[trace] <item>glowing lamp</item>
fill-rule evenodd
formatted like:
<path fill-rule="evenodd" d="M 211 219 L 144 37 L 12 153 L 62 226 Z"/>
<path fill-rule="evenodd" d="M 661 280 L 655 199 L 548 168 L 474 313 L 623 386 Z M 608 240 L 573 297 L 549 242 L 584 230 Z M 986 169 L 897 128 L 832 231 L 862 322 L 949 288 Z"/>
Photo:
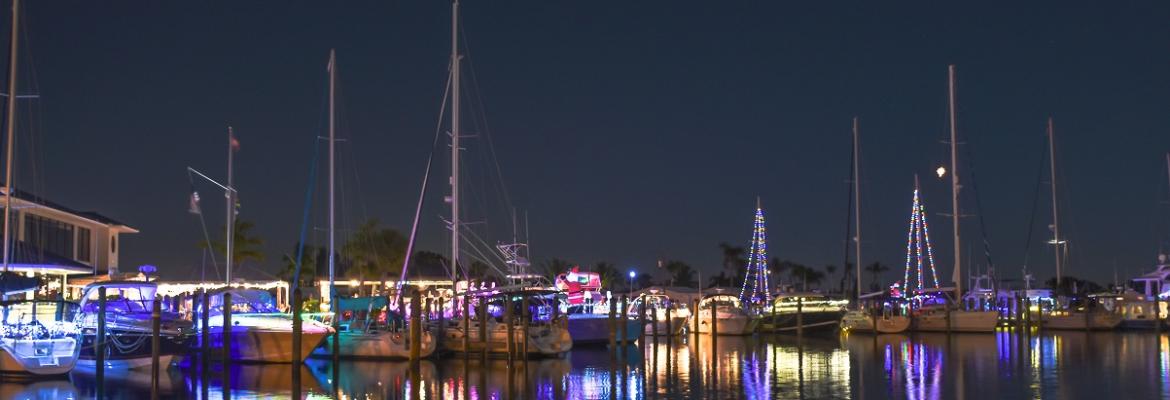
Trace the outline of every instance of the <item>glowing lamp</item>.
<path fill-rule="evenodd" d="M 941 166 L 939 166 L 935 171 L 938 177 L 940 178 L 944 177 L 947 171 L 945 167 Z"/>

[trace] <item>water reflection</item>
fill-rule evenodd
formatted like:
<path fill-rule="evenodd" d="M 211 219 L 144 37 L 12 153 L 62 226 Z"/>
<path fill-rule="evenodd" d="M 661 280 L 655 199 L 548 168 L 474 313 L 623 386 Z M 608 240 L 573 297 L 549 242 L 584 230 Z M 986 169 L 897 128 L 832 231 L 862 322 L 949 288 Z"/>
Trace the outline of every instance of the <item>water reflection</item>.
<path fill-rule="evenodd" d="M 503 359 L 453 358 L 420 362 L 415 370 L 406 362 L 352 361 L 333 366 L 328 360 L 313 359 L 295 372 L 291 365 L 234 365 L 226 372 L 217 364 L 201 374 L 198 362 L 165 371 L 160 381 L 160 397 L 201 399 L 281 397 L 367 399 L 711 399 L 880 399 L 891 398 L 924 399 L 1157 398 L 1170 398 L 1170 336 L 1147 333 L 1024 332 L 1002 331 L 993 335 L 965 334 L 852 335 L 825 337 L 764 336 L 720 337 L 713 342 L 709 336 L 666 338 L 612 352 L 605 347 L 579 348 L 561 358 L 512 362 Z M 68 399 L 97 397 L 100 391 L 110 398 L 149 398 L 151 389 L 149 371 L 109 371 L 100 389 L 91 371 L 80 370 L 55 380 L 0 381 L 0 399 Z"/>

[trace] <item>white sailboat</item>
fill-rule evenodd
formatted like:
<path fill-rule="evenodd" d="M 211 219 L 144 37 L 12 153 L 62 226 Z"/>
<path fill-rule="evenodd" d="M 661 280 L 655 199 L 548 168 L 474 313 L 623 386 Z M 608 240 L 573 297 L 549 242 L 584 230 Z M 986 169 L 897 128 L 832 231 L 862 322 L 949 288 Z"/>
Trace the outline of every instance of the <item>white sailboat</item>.
<path fill-rule="evenodd" d="M 573 344 L 571 336 L 562 322 L 553 317 L 559 293 L 551 288 L 544 288 L 538 284 L 532 284 L 532 276 L 525 272 L 507 276 L 510 286 L 476 290 L 469 286 L 457 292 L 447 305 L 454 310 L 466 310 L 473 304 L 476 308 L 472 316 L 489 314 L 487 318 L 453 318 L 441 327 L 443 338 L 441 345 L 443 350 L 459 353 L 472 353 L 485 352 L 498 355 L 508 353 L 508 331 L 512 332 L 512 342 L 518 347 L 513 350 L 526 348 L 533 355 L 558 356 L 570 350 Z M 460 207 L 461 116 L 461 55 L 459 51 L 459 0 L 452 1 L 451 49 L 450 64 L 451 115 L 450 124 L 451 173 L 450 180 L 451 193 L 449 199 L 451 210 L 450 228 L 451 234 L 451 277 L 455 281 L 462 256 L 460 249 L 462 227 Z M 500 310 L 506 296 L 511 297 L 514 309 L 524 297 L 530 300 L 528 336 L 524 336 L 523 324 L 520 320 L 521 314 L 515 314 L 511 321 L 488 312 L 479 312 L 478 308 L 492 309 L 489 304 L 495 303 L 495 309 Z M 471 296 L 471 304 L 462 307 L 461 300 L 464 295 Z M 517 255 L 501 248 L 505 257 Z"/>
<path fill-rule="evenodd" d="M 998 322 L 998 312 L 992 311 L 964 310 L 955 306 L 955 299 L 961 298 L 963 277 L 961 265 L 962 259 L 961 254 L 959 193 L 960 189 L 957 156 L 957 136 L 955 82 L 955 67 L 951 64 L 948 68 L 948 94 L 950 143 L 950 166 L 951 182 L 954 255 L 952 279 L 955 285 L 953 289 L 954 299 L 920 307 L 912 316 L 912 326 L 915 331 L 966 332 L 974 332 L 989 333 L 994 332 Z M 938 294 L 949 296 L 946 292 Z"/>
<path fill-rule="evenodd" d="M 1122 315 L 1115 313 L 1109 312 L 1094 299 L 1087 297 L 1082 300 L 1079 306 L 1075 307 L 1069 304 L 1062 309 L 1054 310 L 1049 314 L 1042 317 L 1043 327 L 1047 329 L 1090 330 L 1111 330 L 1116 328 L 1122 323 Z M 1054 246 L 1056 277 L 1058 286 L 1063 279 L 1062 249 L 1067 242 L 1060 234 L 1057 194 L 1055 136 L 1052 117 L 1047 120 L 1047 135 L 1049 139 L 1050 177 L 1050 185 L 1052 193 L 1052 222 L 1053 238 L 1050 242 Z"/>
<path fill-rule="evenodd" d="M 60 375 L 70 372 L 77 362 L 81 348 L 78 328 L 71 320 L 76 310 L 76 304 L 62 301 L 17 300 L 0 302 L 0 374 Z M 4 184 L 4 221 L 11 221 L 13 169 L 16 117 L 17 82 L 20 0 L 13 0 L 12 9 L 7 102 L 6 107 L 6 168 Z M 14 287 L 13 283 L 30 280 L 35 285 L 36 281 L 15 275 L 9 271 L 12 242 L 11 232 L 16 224 L 3 224 L 3 272 L 0 276 L 0 295 L 7 295 Z"/>
<path fill-rule="evenodd" d="M 867 309 L 864 304 L 865 297 L 862 293 L 861 278 L 862 255 L 861 251 L 860 184 L 860 159 L 859 124 L 858 117 L 853 117 L 853 168 L 852 173 L 855 232 L 855 236 L 851 238 L 854 243 L 855 257 L 855 280 L 857 304 L 855 308 L 846 312 L 840 319 L 840 326 L 844 331 L 855 332 L 882 333 L 899 333 L 905 331 L 910 326 L 910 318 L 893 308 L 885 306 L 879 319 L 873 316 L 874 311 Z"/>

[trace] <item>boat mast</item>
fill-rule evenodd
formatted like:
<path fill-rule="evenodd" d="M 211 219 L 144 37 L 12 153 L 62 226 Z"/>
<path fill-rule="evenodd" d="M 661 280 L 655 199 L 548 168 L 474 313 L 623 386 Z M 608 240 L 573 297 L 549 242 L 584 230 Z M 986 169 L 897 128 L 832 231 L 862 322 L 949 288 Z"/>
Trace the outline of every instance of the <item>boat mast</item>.
<path fill-rule="evenodd" d="M 1053 233 L 1053 243 L 1055 247 L 1055 263 L 1057 284 L 1059 287 L 1062 277 L 1061 241 L 1060 237 L 1057 198 L 1056 168 L 1053 119 L 1049 117 L 1047 123 L 1047 133 L 1049 138 L 1050 162 L 1050 182 L 1052 194 L 1052 211 L 1053 221 L 1052 225 Z"/>
<path fill-rule="evenodd" d="M 226 233 L 225 240 L 226 260 L 225 275 L 227 284 L 230 285 L 232 277 L 233 245 L 234 223 L 234 200 L 235 194 L 233 180 L 233 157 L 237 141 L 234 137 L 232 126 L 228 126 L 228 156 L 227 173 L 228 177 L 227 181 L 226 200 Z"/>
<path fill-rule="evenodd" d="M 861 281 L 861 226 L 860 209 L 859 158 L 859 124 L 857 116 L 853 117 L 853 153 L 854 157 L 853 164 L 854 203 L 855 207 L 854 211 L 856 230 L 856 236 L 854 237 L 856 258 L 855 263 L 856 282 L 857 298 L 860 300 L 862 294 Z"/>
<path fill-rule="evenodd" d="M 957 166 L 957 135 L 956 112 L 955 83 L 955 67 L 952 63 L 948 68 L 948 87 L 951 169 L 953 237 L 954 245 L 954 256 L 952 277 L 955 285 L 955 294 L 957 300 L 962 294 L 961 253 L 959 193 L 961 188 Z"/>
<path fill-rule="evenodd" d="M 459 0 L 454 0 L 452 8 L 452 37 L 450 71 L 452 78 L 451 151 L 451 229 L 451 278 L 456 280 L 460 251 L 460 237 L 459 233 L 460 223 L 459 203 L 460 139 L 460 57 L 458 51 L 458 16 Z"/>
<path fill-rule="evenodd" d="M 12 21 L 11 25 L 8 85 L 8 94 L 6 112 L 6 168 L 4 186 L 5 193 L 3 247 L 3 272 L 8 272 L 10 261 L 11 246 L 10 241 L 11 202 L 12 198 L 13 164 L 13 150 L 14 144 L 17 90 L 17 70 L 19 20 L 19 0 L 13 0 L 12 9 Z"/>
<path fill-rule="evenodd" d="M 337 297 L 335 285 L 335 215 L 334 208 L 335 204 L 334 171 L 335 161 L 334 157 L 335 149 L 335 95 L 335 50 L 331 49 L 328 63 L 329 81 L 329 111 L 328 152 L 329 175 L 328 182 L 329 186 L 328 203 L 329 210 L 328 223 L 329 227 L 328 250 L 329 288 L 331 297 Z"/>

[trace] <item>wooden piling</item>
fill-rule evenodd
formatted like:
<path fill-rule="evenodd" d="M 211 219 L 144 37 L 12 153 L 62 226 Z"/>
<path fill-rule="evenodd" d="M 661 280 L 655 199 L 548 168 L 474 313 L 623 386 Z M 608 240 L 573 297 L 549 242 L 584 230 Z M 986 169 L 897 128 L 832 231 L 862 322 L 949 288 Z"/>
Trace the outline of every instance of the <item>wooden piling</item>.
<path fill-rule="evenodd" d="M 470 297 L 465 293 L 463 300 L 463 349 L 465 358 L 468 357 L 471 351 L 470 346 L 470 337 L 471 333 L 470 328 Z"/>
<path fill-rule="evenodd" d="M 409 360 L 413 366 L 417 366 L 418 362 L 421 358 L 422 330 L 422 322 L 421 291 L 416 289 L 413 294 L 410 311 L 409 350 Z"/>
<path fill-rule="evenodd" d="M 489 347 L 490 345 L 489 334 L 487 329 L 488 325 L 487 321 L 488 315 L 487 311 L 488 299 L 487 297 L 481 297 L 478 307 L 478 314 L 479 322 L 478 329 L 482 345 L 481 354 L 484 359 L 487 359 Z"/>
<path fill-rule="evenodd" d="M 1159 296 L 1155 295 L 1155 310 L 1154 329 L 1156 333 L 1161 333 L 1163 321 L 1161 316 L 1162 314 L 1161 310 L 1161 306 L 1162 302 Z"/>
<path fill-rule="evenodd" d="M 628 327 L 629 321 L 628 310 L 629 312 L 628 302 L 629 298 L 625 295 L 622 295 L 621 300 L 621 318 L 618 325 L 619 332 L 621 336 L 621 346 L 624 350 L 631 340 Z"/>
<path fill-rule="evenodd" d="M 650 319 L 652 339 L 656 349 L 659 339 L 659 334 L 657 316 L 657 310 L 645 307 L 646 303 L 643 301 L 642 306 L 643 310 L 649 312 L 653 315 Z M 642 331 L 644 337 L 645 327 L 644 323 Z M 643 316 L 645 315 L 645 312 L 642 312 Z M 669 324 L 669 315 L 667 320 Z"/>
<path fill-rule="evenodd" d="M 97 330 L 94 343 L 95 365 L 96 369 L 95 373 L 98 383 L 104 382 L 104 377 L 106 356 L 106 317 L 107 303 L 106 296 L 107 288 L 101 285 L 98 289 L 99 302 L 98 305 L 98 311 Z M 100 397 L 105 393 L 99 393 Z"/>
<path fill-rule="evenodd" d="M 303 296 L 300 286 L 293 290 L 291 307 L 292 309 L 292 355 L 293 360 L 291 373 L 294 378 L 298 378 L 301 365 L 300 359 L 303 360 L 302 347 L 303 324 L 302 317 L 302 312 Z M 294 383 L 293 387 L 295 398 L 299 398 L 299 389 L 300 391 L 299 379 L 294 379 Z"/>
<path fill-rule="evenodd" d="M 699 334 L 699 318 L 700 320 L 699 299 L 692 300 L 692 309 L 693 311 L 691 316 L 692 322 L 692 334 L 697 335 Z"/>
<path fill-rule="evenodd" d="M 639 302 L 639 336 L 639 342 L 644 346 L 646 342 L 645 337 L 645 330 L 647 318 L 646 317 L 646 313 L 648 310 L 646 306 L 646 301 Z M 654 341 L 657 342 L 656 333 L 656 328 L 654 331 Z"/>
<path fill-rule="evenodd" d="M 951 301 L 949 297 L 945 297 L 945 314 L 946 332 L 948 335 L 951 334 L 952 330 L 951 305 Z"/>
<path fill-rule="evenodd" d="M 232 330 L 231 316 L 232 312 L 232 297 L 230 291 L 223 294 L 222 314 L 223 318 L 222 327 L 222 341 L 223 385 L 226 391 L 231 387 L 230 382 L 230 378 L 231 352 L 232 342 L 231 338 Z"/>
<path fill-rule="evenodd" d="M 607 299 L 608 315 L 609 339 L 609 344 L 611 351 L 616 352 L 617 348 L 616 333 L 616 309 L 613 298 Z"/>
<path fill-rule="evenodd" d="M 796 328 L 798 339 L 803 337 L 803 300 L 802 296 L 797 298 L 797 303 Z"/>
<path fill-rule="evenodd" d="M 209 314 L 209 293 L 205 290 L 201 290 L 200 298 L 201 306 L 200 321 L 201 351 L 203 361 L 208 359 L 210 348 Z M 206 362 L 204 362 L 204 366 L 206 366 Z"/>
<path fill-rule="evenodd" d="M 159 385 L 161 342 L 161 297 L 155 296 L 152 306 L 151 322 L 152 328 L 152 357 L 151 380 L 151 390 L 152 398 L 158 398 L 159 394 Z"/>
<path fill-rule="evenodd" d="M 516 351 L 515 342 L 515 337 L 514 326 L 515 320 L 511 295 L 506 295 L 504 299 L 504 319 L 507 329 L 507 338 L 506 342 L 507 348 L 507 359 L 510 367 Z M 509 375 L 509 381 L 511 381 L 511 377 Z"/>
<path fill-rule="evenodd" d="M 521 321 L 523 339 L 520 344 L 523 355 L 523 359 L 526 363 L 528 360 L 530 336 L 530 324 L 531 320 L 530 301 L 526 295 L 522 300 Z M 527 371 L 527 362 L 524 367 Z"/>

